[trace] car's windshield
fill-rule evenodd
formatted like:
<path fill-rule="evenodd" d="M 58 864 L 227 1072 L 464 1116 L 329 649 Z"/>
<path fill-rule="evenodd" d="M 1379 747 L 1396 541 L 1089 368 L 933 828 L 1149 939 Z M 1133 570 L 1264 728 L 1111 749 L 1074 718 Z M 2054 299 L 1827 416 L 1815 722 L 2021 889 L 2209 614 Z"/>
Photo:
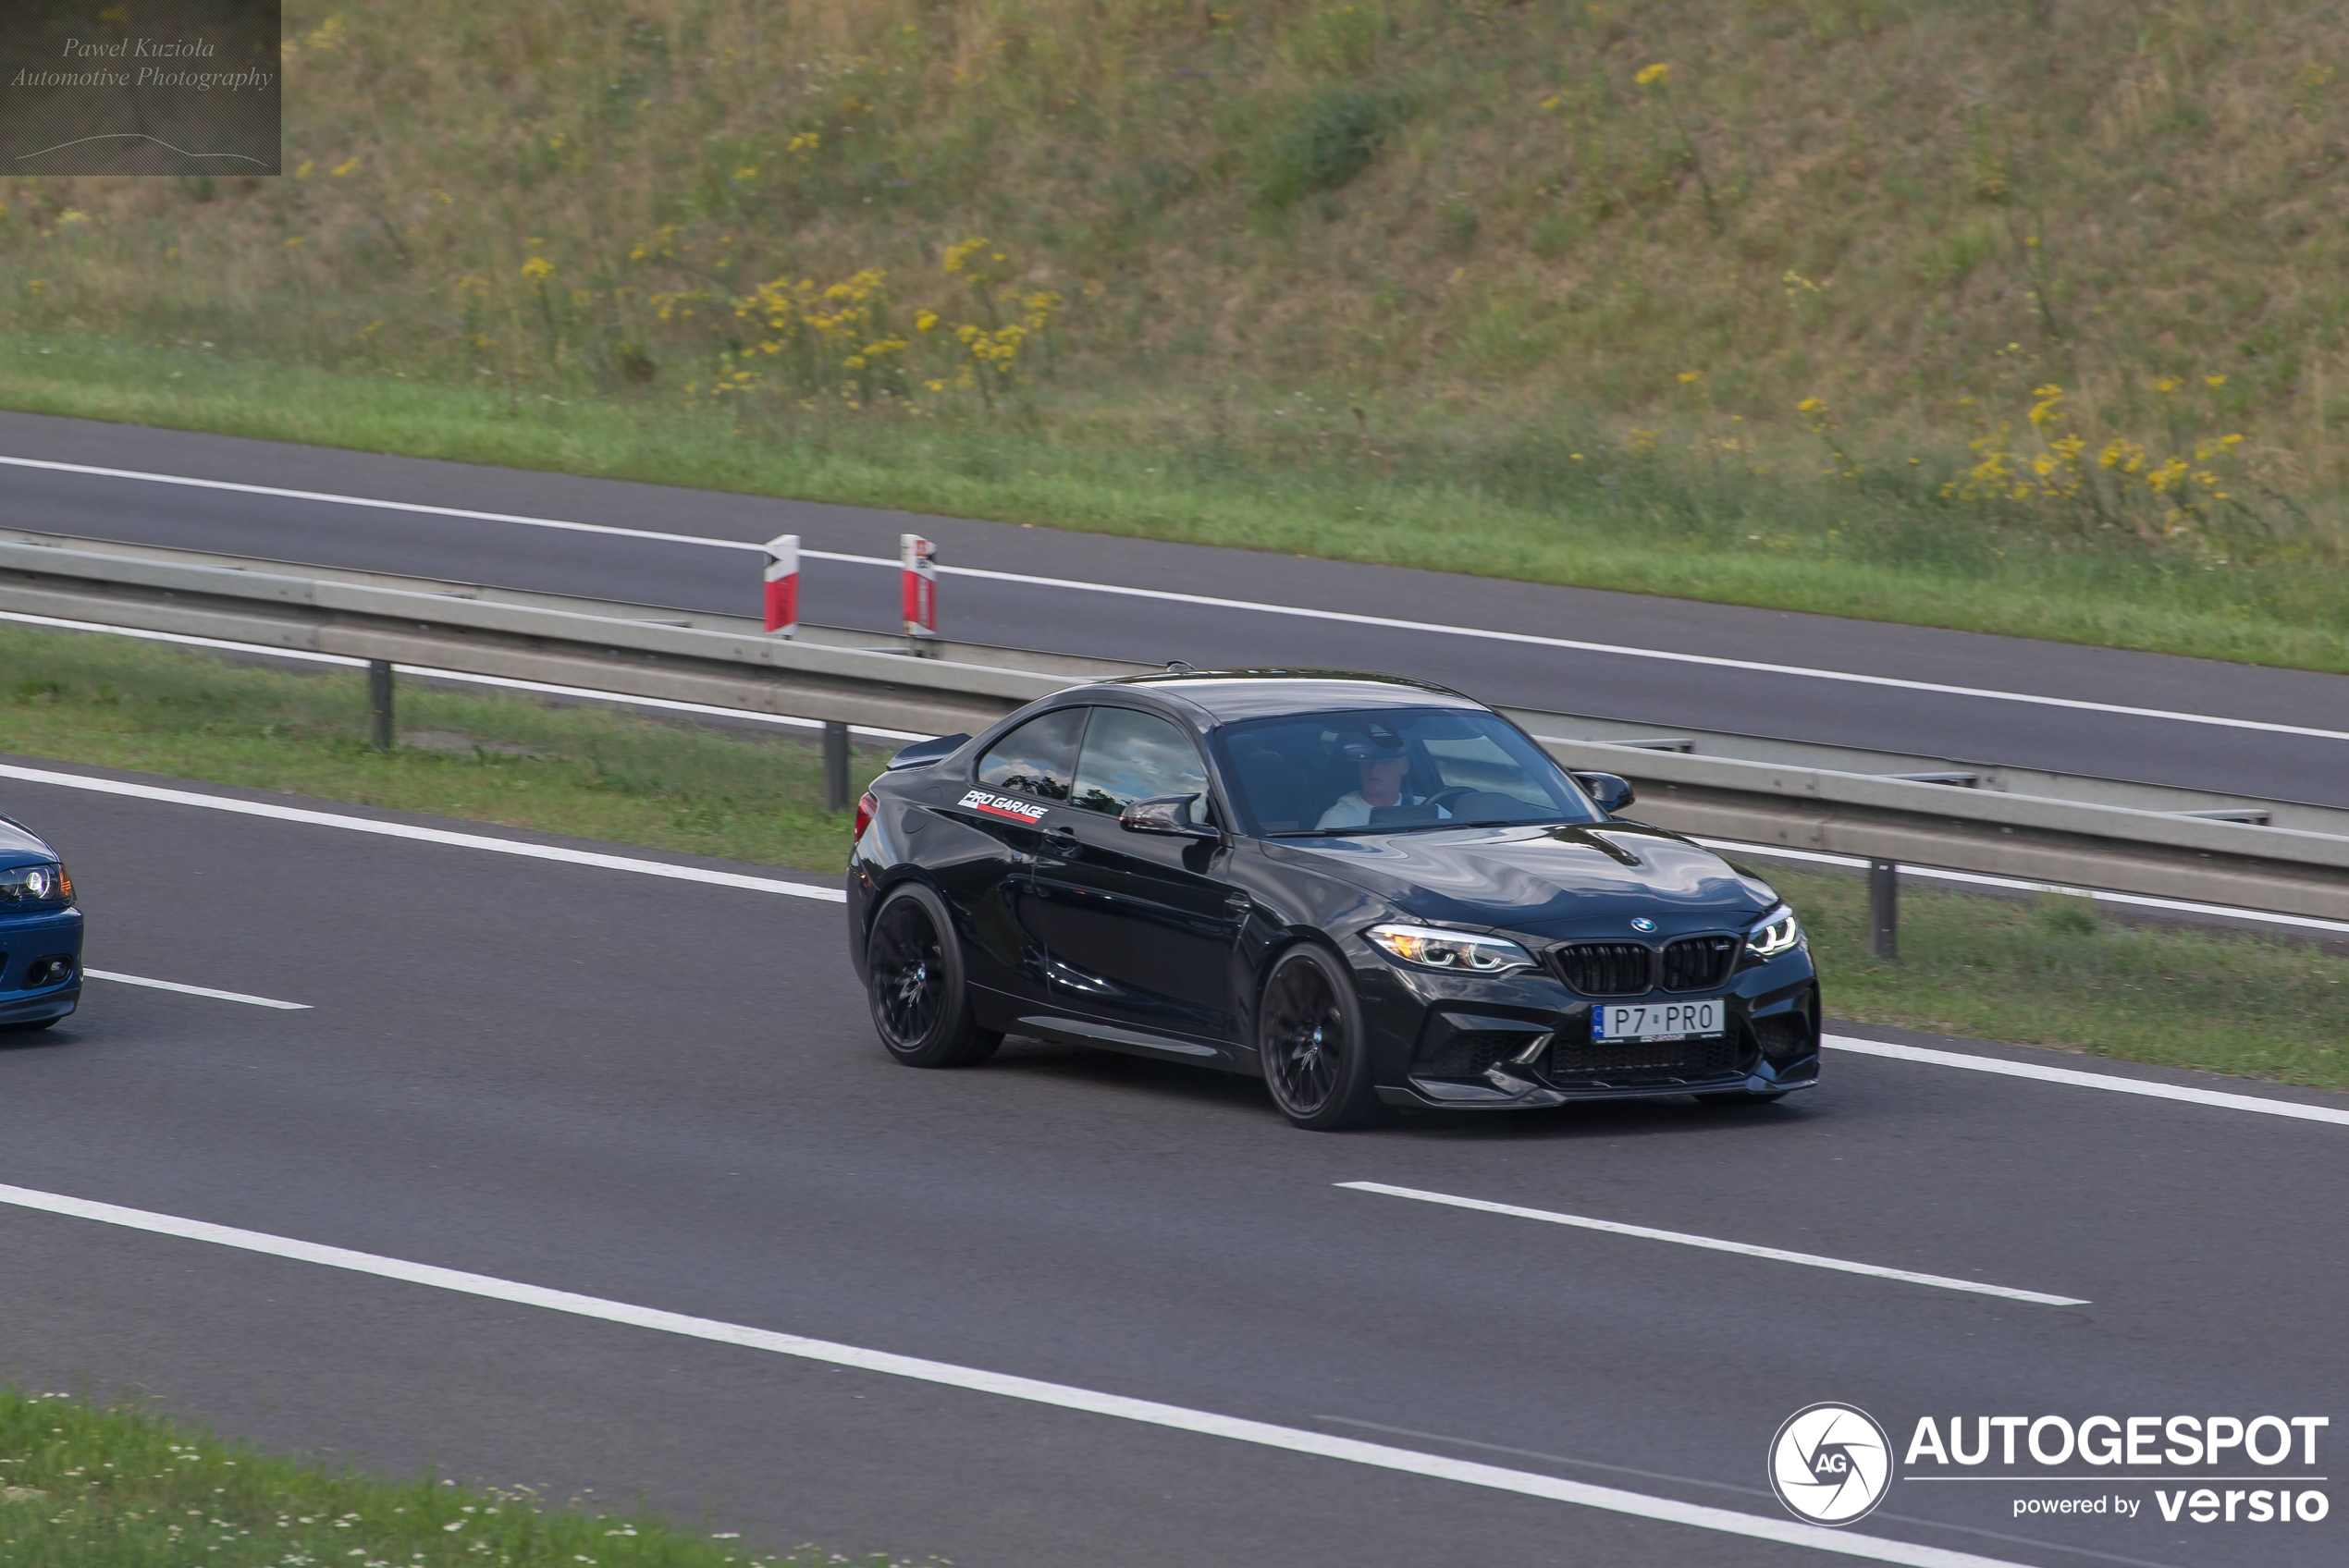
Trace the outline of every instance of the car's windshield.
<path fill-rule="evenodd" d="M 1279 837 L 1376 832 L 1527 823 L 1591 822 L 1600 816 L 1567 775 L 1516 729 L 1489 713 L 1457 709 L 1378 709 L 1296 716 L 1231 725 L 1215 732 L 1236 802 L 1260 835 Z"/>

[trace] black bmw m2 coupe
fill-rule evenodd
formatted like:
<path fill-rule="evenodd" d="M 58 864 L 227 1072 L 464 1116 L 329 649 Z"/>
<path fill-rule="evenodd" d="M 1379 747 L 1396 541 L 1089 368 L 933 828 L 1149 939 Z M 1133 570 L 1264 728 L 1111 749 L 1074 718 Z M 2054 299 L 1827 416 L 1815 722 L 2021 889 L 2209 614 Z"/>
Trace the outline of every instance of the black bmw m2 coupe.
<path fill-rule="evenodd" d="M 946 736 L 902 751 L 860 802 L 847 885 L 850 945 L 884 1047 L 907 1065 L 945 1068 L 982 1062 L 1010 1033 L 1262 1076 L 1277 1107 L 1297 1126 L 1328 1131 L 1364 1124 L 1386 1104 L 1465 1109 L 1550 1107 L 1570 1099 L 1679 1095 L 1732 1103 L 1772 1099 L 1817 1081 L 1820 990 L 1800 924 L 1769 885 L 1681 836 L 1618 817 L 1633 792 L 1610 774 L 1568 774 L 1509 720 L 1455 692 L 1394 677 L 1319 671 L 1183 671 L 1074 688 L 1032 704 L 977 736 Z"/>

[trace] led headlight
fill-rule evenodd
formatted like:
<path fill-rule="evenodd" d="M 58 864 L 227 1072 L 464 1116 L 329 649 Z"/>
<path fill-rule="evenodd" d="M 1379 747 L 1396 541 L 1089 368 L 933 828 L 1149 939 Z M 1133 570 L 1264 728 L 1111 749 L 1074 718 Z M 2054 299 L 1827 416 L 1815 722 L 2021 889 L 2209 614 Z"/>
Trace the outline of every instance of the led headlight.
<path fill-rule="evenodd" d="M 1381 949 L 1399 960 L 1420 967 L 1446 972 L 1494 974 L 1533 966 L 1534 959 L 1517 943 L 1496 937 L 1407 925 L 1382 925 L 1369 929 L 1364 935 Z"/>
<path fill-rule="evenodd" d="M 1802 942 L 1802 933 L 1794 913 L 1782 903 L 1767 912 L 1747 936 L 1745 947 L 1747 954 L 1765 960 L 1774 958 L 1792 949 Z"/>
<path fill-rule="evenodd" d="M 0 870 L 0 904 L 18 904 L 69 900 L 73 895 L 71 880 L 63 864 L 36 864 Z"/>

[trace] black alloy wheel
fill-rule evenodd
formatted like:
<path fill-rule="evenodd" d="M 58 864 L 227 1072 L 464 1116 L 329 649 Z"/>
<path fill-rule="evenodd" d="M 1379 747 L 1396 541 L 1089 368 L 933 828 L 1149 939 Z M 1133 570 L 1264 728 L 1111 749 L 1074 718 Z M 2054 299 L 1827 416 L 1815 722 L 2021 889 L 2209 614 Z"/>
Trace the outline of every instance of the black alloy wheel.
<path fill-rule="evenodd" d="M 943 903 L 928 888 L 913 883 L 892 892 L 876 915 L 867 949 L 872 1017 L 882 1043 L 896 1060 L 914 1067 L 941 1068 L 974 1065 L 990 1058 L 1001 1043 L 1002 1034 L 978 1028 L 972 1018 L 965 991 L 961 956 Z"/>
<path fill-rule="evenodd" d="M 1276 1106 L 1298 1127 L 1318 1131 L 1346 1131 L 1370 1124 L 1380 1109 L 1371 1084 L 1359 1012 L 1350 979 L 1337 960 L 1315 945 L 1301 944 L 1279 957 L 1266 981 L 1258 1020 L 1258 1047 L 1268 1087 Z"/>

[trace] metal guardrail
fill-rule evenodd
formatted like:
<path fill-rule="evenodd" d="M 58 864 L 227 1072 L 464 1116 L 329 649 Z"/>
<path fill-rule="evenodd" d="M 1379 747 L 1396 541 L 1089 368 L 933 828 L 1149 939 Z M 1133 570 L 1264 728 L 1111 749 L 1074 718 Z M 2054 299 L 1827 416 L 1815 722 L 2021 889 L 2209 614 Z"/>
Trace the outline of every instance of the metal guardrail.
<path fill-rule="evenodd" d="M 756 619 L 371 573 L 0 530 L 0 608 L 409 665 L 600 689 L 614 692 L 931 733 L 975 727 L 1076 681 L 1130 672 L 1133 666 L 936 642 L 918 658 L 895 639 L 805 624 L 795 640 L 769 637 Z"/>
<path fill-rule="evenodd" d="M 974 728 L 1065 686 L 1155 668 L 940 641 L 917 657 L 886 635 L 803 625 L 793 641 L 768 637 L 754 619 L 369 573 L 0 530 L 0 609 L 815 719 L 934 733 Z M 1717 733 L 1669 731 L 1620 719 L 1511 711 L 1568 767 L 1619 773 L 1641 789 L 1638 817 L 1679 831 L 1777 847 L 2349 921 L 2349 811 L 1926 757 Z"/>

